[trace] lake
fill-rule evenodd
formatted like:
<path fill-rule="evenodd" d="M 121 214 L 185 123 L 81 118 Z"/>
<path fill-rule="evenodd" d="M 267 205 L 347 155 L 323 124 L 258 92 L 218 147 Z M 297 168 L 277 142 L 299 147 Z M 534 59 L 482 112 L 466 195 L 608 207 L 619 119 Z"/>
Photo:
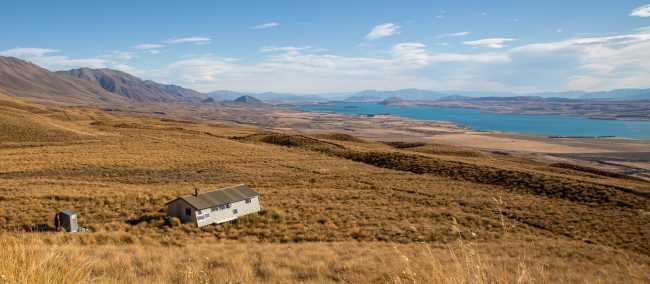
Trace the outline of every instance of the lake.
<path fill-rule="evenodd" d="M 295 106 L 296 109 L 308 111 L 331 112 L 356 115 L 373 115 L 386 114 L 422 120 L 448 121 L 474 130 L 524 133 L 549 136 L 615 136 L 638 139 L 650 140 L 650 122 L 642 121 L 602 120 L 574 117 L 547 115 L 532 115 L 502 114 L 485 112 L 475 109 L 419 106 L 388 106 L 372 103 L 359 103 L 337 102 L 333 103 L 310 105 L 301 105 Z"/>

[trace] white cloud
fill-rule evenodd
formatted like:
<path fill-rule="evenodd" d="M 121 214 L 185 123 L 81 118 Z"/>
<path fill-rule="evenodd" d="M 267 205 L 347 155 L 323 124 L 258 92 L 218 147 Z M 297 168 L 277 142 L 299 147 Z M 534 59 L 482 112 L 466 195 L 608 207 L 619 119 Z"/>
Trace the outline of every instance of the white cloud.
<path fill-rule="evenodd" d="M 144 43 L 146 44 L 139 44 L 133 47 L 134 49 L 141 50 L 153 50 L 162 48 L 166 45 L 158 44 L 150 44 Z"/>
<path fill-rule="evenodd" d="M 4 56 L 8 56 L 21 58 L 28 57 L 37 57 L 44 56 L 47 54 L 60 52 L 58 50 L 41 48 L 22 48 L 18 47 L 0 52 L 0 55 Z"/>
<path fill-rule="evenodd" d="M 114 60 L 127 61 L 132 59 L 136 56 L 131 52 L 128 52 L 116 50 L 117 51 L 114 51 L 109 54 L 107 54 L 99 56 L 100 58 Z"/>
<path fill-rule="evenodd" d="M 574 76 L 569 79 L 567 86 L 570 90 L 588 90 L 592 89 L 598 85 L 598 80 L 595 78 L 588 76 Z"/>
<path fill-rule="evenodd" d="M 650 4 L 646 5 L 645 5 L 638 7 L 631 12 L 630 15 L 631 16 L 644 17 L 650 17 Z"/>
<path fill-rule="evenodd" d="M 156 76 L 159 81 L 172 82 L 205 91 L 217 89 L 231 89 L 249 91 L 305 92 L 342 91 L 354 91 L 371 88 L 387 89 L 407 87 L 436 88 L 442 89 L 462 86 L 466 84 L 478 87 L 495 86 L 500 84 L 473 77 L 466 79 L 468 71 L 458 72 L 460 77 L 453 75 L 441 76 L 440 80 L 409 73 L 437 66 L 470 66 L 474 64 L 505 63 L 509 61 L 507 54 L 482 53 L 476 54 L 438 53 L 429 52 L 426 45 L 419 43 L 402 43 L 394 46 L 386 58 L 370 57 L 353 57 L 315 52 L 320 50 L 308 47 L 263 47 L 258 50 L 267 55 L 262 61 L 249 64 L 237 62 L 211 55 L 198 56 L 179 60 L 163 68 Z M 447 73 L 447 69 L 439 68 L 440 72 Z"/>
<path fill-rule="evenodd" d="M 562 41 L 530 44 L 512 49 L 510 53 L 514 60 L 535 59 L 539 62 L 547 62 L 557 60 L 570 61 L 564 68 L 571 72 L 566 87 L 571 89 L 588 90 L 597 90 L 623 88 L 645 88 L 650 86 L 650 58 L 650 34 L 640 30 L 635 34 L 629 34 L 609 36 L 575 38 Z"/>
<path fill-rule="evenodd" d="M 172 39 L 165 41 L 169 44 L 194 43 L 192 44 L 207 44 L 211 42 L 211 39 L 207 37 L 187 37 L 185 38 L 180 38 Z"/>
<path fill-rule="evenodd" d="M 392 23 L 386 23 L 384 24 L 378 25 L 373 28 L 365 37 L 365 38 L 369 40 L 373 40 L 385 37 L 391 36 L 395 34 L 399 33 L 400 26 Z"/>
<path fill-rule="evenodd" d="M 204 56 L 185 58 L 161 69 L 159 75 L 161 79 L 205 91 L 216 89 L 230 89 L 250 91 L 302 92 L 349 91 L 372 88 L 377 89 L 417 88 L 466 90 L 477 89 L 500 91 L 593 90 L 650 86 L 650 34 L 640 30 L 636 33 L 598 37 L 586 36 L 554 42 L 535 43 L 497 52 L 442 53 L 430 51 L 427 45 L 417 42 L 405 42 L 394 45 L 386 56 L 374 57 L 344 56 L 322 52 L 307 46 L 265 46 L 258 50 L 266 57 L 257 63 L 244 63 L 214 56 Z M 505 41 L 482 44 L 505 46 Z"/>
<path fill-rule="evenodd" d="M 464 32 L 447 33 L 436 36 L 439 38 L 452 37 L 461 37 L 469 35 L 471 33 L 466 31 Z"/>
<path fill-rule="evenodd" d="M 49 69 L 58 70 L 64 69 L 85 67 L 94 68 L 101 68 L 106 67 L 107 60 L 102 58 L 71 58 L 62 55 L 58 55 L 59 51 L 58 50 L 42 48 L 14 48 L 0 52 L 0 55 L 16 57 L 21 59 L 30 61 Z"/>
<path fill-rule="evenodd" d="M 484 39 L 472 41 L 466 41 L 462 43 L 469 46 L 488 48 L 499 49 L 503 48 L 507 46 L 506 43 L 508 42 L 515 41 L 515 39 L 509 38 L 486 38 L 488 39 Z"/>
<path fill-rule="evenodd" d="M 300 52 L 301 51 L 311 49 L 311 47 L 309 46 L 298 47 L 290 46 L 281 47 L 271 46 L 266 46 L 259 49 L 260 52 L 265 53 L 286 52 L 284 53 L 296 54 Z"/>
<path fill-rule="evenodd" d="M 138 77 L 144 76 L 148 73 L 144 71 L 126 64 L 115 64 L 110 66 L 110 68 L 125 72 Z"/>
<path fill-rule="evenodd" d="M 434 52 L 431 47 L 419 42 L 405 42 L 397 44 L 375 56 L 347 56 L 308 46 L 262 46 L 258 50 L 263 59 L 253 62 L 211 55 L 186 55 L 153 69 L 142 70 L 127 61 L 143 52 L 159 52 L 152 46 L 133 47 L 131 52 L 116 51 L 93 58 L 71 58 L 54 49 L 40 48 L 15 48 L 0 52 L 3 55 L 20 57 L 53 70 L 58 70 L 81 67 L 102 68 L 112 68 L 157 81 L 177 84 L 203 91 L 218 89 L 228 89 L 251 91 L 298 92 L 302 93 L 331 91 L 342 92 L 369 89 L 388 89 L 411 88 L 466 90 L 477 89 L 496 91 L 591 90 L 650 87 L 650 37 L 650 29 L 640 27 L 636 32 L 603 36 L 585 35 L 558 41 L 526 44 L 515 48 L 506 48 L 506 44 L 513 39 L 486 39 L 470 42 L 469 46 L 482 46 L 496 49 L 492 50 L 473 49 L 467 52 Z M 444 36 L 463 36 L 465 32 L 454 32 Z"/>
<path fill-rule="evenodd" d="M 448 63 L 452 62 L 459 63 L 500 63 L 509 62 L 510 60 L 507 54 L 489 53 L 468 54 L 452 53 L 430 53 L 426 51 L 426 45 L 419 43 L 401 43 L 394 46 L 392 51 L 393 56 L 402 62 L 417 66 L 424 66 L 436 63 Z"/>
<path fill-rule="evenodd" d="M 280 24 L 276 22 L 268 22 L 270 23 L 265 23 L 261 24 L 251 27 L 251 29 L 267 29 L 271 28 L 278 27 Z"/>
<path fill-rule="evenodd" d="M 625 45 L 648 41 L 650 40 L 650 33 L 646 33 L 642 31 L 640 33 L 634 34 L 599 37 L 590 37 L 576 38 L 563 41 L 543 43 L 538 43 L 526 45 L 512 49 L 516 52 L 550 52 L 569 49 L 578 49 L 583 47 L 603 45 Z"/>

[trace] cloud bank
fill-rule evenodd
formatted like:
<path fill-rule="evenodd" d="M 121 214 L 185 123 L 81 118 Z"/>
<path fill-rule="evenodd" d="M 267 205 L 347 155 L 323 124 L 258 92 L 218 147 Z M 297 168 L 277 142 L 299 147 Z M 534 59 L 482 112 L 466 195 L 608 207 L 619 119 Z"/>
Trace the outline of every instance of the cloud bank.
<path fill-rule="evenodd" d="M 219 89 L 308 93 L 319 92 L 341 92 L 376 89 L 420 88 L 442 90 L 516 91 L 525 92 L 573 90 L 597 90 L 621 88 L 642 88 L 650 86 L 650 30 L 641 27 L 634 32 L 616 35 L 575 37 L 556 41 L 528 43 L 511 48 L 507 46 L 516 42 L 510 38 L 491 38 L 462 42 L 466 45 L 485 49 L 473 49 L 463 52 L 437 52 L 435 46 L 415 41 L 392 44 L 373 56 L 350 56 L 307 45 L 287 46 L 261 46 L 255 51 L 259 59 L 250 60 L 220 56 L 214 53 L 186 54 L 161 65 L 141 69 L 134 67 L 131 61 L 145 53 L 115 51 L 92 58 L 75 58 L 67 56 L 57 49 L 32 47 L 19 47 L 1 51 L 0 55 L 19 57 L 53 70 L 58 70 L 82 67 L 99 68 L 114 68 L 153 80 L 177 84 L 204 91 Z M 399 31 L 399 26 L 383 24 L 373 30 L 375 39 L 391 35 Z M 166 44 L 145 43 L 133 46 L 134 51 L 154 51 Z M 177 44 L 204 42 L 206 38 L 193 37 L 174 40 Z M 457 32 L 454 36 L 463 36 L 464 32 Z"/>

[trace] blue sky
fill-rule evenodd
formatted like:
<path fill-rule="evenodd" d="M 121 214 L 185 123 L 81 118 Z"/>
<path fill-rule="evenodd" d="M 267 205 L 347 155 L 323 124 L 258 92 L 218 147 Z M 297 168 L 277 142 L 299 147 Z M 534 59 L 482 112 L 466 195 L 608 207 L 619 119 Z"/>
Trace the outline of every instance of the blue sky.
<path fill-rule="evenodd" d="M 20 57 L 53 70 L 83 67 L 119 69 L 147 79 L 177 84 L 203 91 L 220 90 L 292 92 L 296 93 L 347 92 L 368 89 L 419 88 L 437 90 L 472 90 L 525 92 L 579 90 L 599 90 L 650 86 L 650 1 L 376 1 L 72 1 L 8 1 L 3 1 L 0 24 L 4 27 L 0 39 L 0 55 Z"/>

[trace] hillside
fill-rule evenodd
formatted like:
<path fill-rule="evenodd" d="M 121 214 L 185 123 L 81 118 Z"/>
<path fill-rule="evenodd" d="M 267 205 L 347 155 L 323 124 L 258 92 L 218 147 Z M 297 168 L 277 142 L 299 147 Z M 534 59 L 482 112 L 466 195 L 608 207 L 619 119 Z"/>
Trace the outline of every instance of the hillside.
<path fill-rule="evenodd" d="M 14 96 L 46 103 L 53 103 L 77 105 L 96 105 L 115 104 L 126 103 L 125 99 L 115 94 L 106 91 L 97 85 L 69 76 L 49 71 L 36 65 L 16 58 L 0 56 L 0 89 L 6 93 Z"/>
<path fill-rule="evenodd" d="M 245 95 L 233 100 L 234 103 L 242 104 L 257 105 L 262 104 L 264 103 L 260 100 L 256 98 L 251 96 Z"/>
<path fill-rule="evenodd" d="M 173 282 L 181 276 L 185 283 L 201 281 L 209 275 L 224 275 L 228 279 L 248 279 L 252 282 L 310 281 L 314 282 L 403 281 L 412 278 L 429 283 L 467 273 L 468 280 L 476 273 L 496 279 L 544 278 L 565 282 L 598 278 L 584 271 L 602 271 L 611 282 L 629 282 L 631 271 L 643 271 L 650 255 L 648 182 L 566 168 L 558 168 L 528 160 L 461 148 L 412 143 L 379 143 L 341 134 L 311 135 L 287 131 L 269 132 L 257 128 L 144 117 L 104 112 L 90 108 L 46 108 L 3 96 L 2 109 L 7 118 L 20 114 L 20 119 L 8 122 L 11 128 L 30 127 L 27 131 L 1 131 L 14 141 L 0 143 L 0 190 L 4 191 L 0 202 L 0 241 L 12 256 L 30 260 L 36 265 L 48 264 L 57 276 L 66 266 L 55 266 L 54 259 L 79 264 L 80 277 L 105 277 L 132 282 Z M 196 188 L 207 189 L 241 183 L 248 184 L 260 193 L 263 211 L 224 225 L 212 225 L 200 229 L 187 225 L 176 226 L 164 219 L 165 203 Z M 92 232 L 79 234 L 52 233 L 52 215 L 61 208 L 80 211 L 80 224 Z M 192 269 L 202 269 L 206 274 L 188 271 L 177 256 L 191 252 Z M 1 269 L 33 263 L 28 261 L 4 261 L 0 267 L 0 273 L 13 274 Z M 140 273 L 131 265 L 142 262 L 152 273 Z M 525 271 L 551 271 L 534 276 L 510 268 L 523 266 Z M 457 268 L 480 264 L 489 266 L 472 272 Z M 446 263 L 442 271 L 430 270 L 435 262 Z M 25 209 L 19 218 L 11 217 L 16 207 Z M 239 251 L 236 257 L 223 257 L 223 251 Z M 381 259 L 390 263 L 390 268 L 377 269 Z M 404 276 L 403 271 L 418 270 L 417 275 Z M 300 255 L 295 262 L 286 253 Z M 601 259 L 603 250 L 612 258 Z M 52 137 L 38 134 L 55 133 Z"/>
<path fill-rule="evenodd" d="M 113 93 L 123 96 L 134 102 L 200 102 L 208 97 L 201 93 L 174 85 L 167 85 L 141 79 L 127 73 L 115 70 L 107 69 L 96 69 L 83 68 L 65 71 L 61 71 L 56 73 L 69 75 L 100 86 L 107 91 Z"/>
<path fill-rule="evenodd" d="M 77 143 L 86 140 L 92 140 L 98 135 L 103 135 L 91 129 L 79 120 L 85 119 L 87 115 L 93 115 L 91 111 L 79 109 L 64 109 L 57 107 L 45 107 L 26 102 L 16 98 L 4 95 L 0 91 L 0 148 L 4 145 L 42 145 L 64 143 Z"/>

